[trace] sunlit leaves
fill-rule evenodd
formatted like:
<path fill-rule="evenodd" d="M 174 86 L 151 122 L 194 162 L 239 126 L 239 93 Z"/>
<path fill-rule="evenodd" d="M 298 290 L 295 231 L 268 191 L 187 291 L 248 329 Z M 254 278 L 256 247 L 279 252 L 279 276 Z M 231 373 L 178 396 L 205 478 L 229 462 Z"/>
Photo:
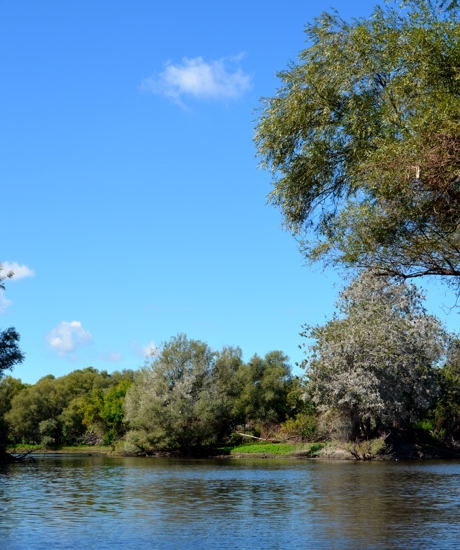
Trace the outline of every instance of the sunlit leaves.
<path fill-rule="evenodd" d="M 428 275 L 460 276 L 460 155 L 459 122 L 460 118 L 459 83 L 459 30 L 456 7 L 438 1 L 418 0 L 378 7 L 370 18 L 346 22 L 335 13 L 322 15 L 306 27 L 307 48 L 300 53 L 298 61 L 279 75 L 282 85 L 273 98 L 265 99 L 257 127 L 255 141 L 264 166 L 271 169 L 275 179 L 269 200 L 282 210 L 287 228 L 303 241 L 303 250 L 311 260 L 321 259 L 359 268 L 373 267 L 383 273 L 405 277 Z"/>

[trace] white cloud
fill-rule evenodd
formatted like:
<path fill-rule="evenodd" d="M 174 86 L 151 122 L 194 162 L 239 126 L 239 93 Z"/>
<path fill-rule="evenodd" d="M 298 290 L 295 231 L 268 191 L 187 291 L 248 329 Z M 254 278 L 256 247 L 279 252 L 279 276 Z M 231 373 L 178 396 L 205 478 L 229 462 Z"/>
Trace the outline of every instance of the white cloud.
<path fill-rule="evenodd" d="M 8 308 L 12 303 L 11 300 L 7 299 L 3 290 L 1 288 L 0 291 L 0 314 L 4 314 Z"/>
<path fill-rule="evenodd" d="M 32 277 L 36 274 L 32 269 L 25 265 L 22 265 L 16 262 L 5 261 L 0 264 L 1 270 L 0 274 L 5 277 L 11 275 L 9 278 L 12 280 L 16 280 L 28 277 Z"/>
<path fill-rule="evenodd" d="M 144 345 L 141 344 L 135 340 L 132 340 L 130 346 L 133 352 L 138 356 L 143 358 L 144 360 L 155 357 L 159 353 L 159 349 L 155 342 L 151 341 Z"/>
<path fill-rule="evenodd" d="M 183 58 L 181 62 L 175 64 L 170 62 L 166 63 L 164 71 L 156 75 L 153 75 L 142 82 L 141 89 L 163 95 L 179 102 L 185 95 L 201 99 L 234 99 L 239 97 L 252 87 L 251 77 L 243 71 L 239 65 L 241 56 L 233 58 L 224 58 L 212 61 L 205 61 L 202 57 L 188 58 Z"/>
<path fill-rule="evenodd" d="M 5 262 L 0 262 L 0 284 L 5 285 L 6 280 L 11 281 L 29 277 L 33 277 L 35 273 L 32 269 L 25 265 L 22 265 L 16 262 L 3 261 Z M 7 298 L 4 290 L 0 288 L 0 314 L 4 314 L 13 302 Z"/>
<path fill-rule="evenodd" d="M 142 350 L 142 354 L 144 358 L 149 358 L 153 357 L 157 355 L 159 351 L 157 345 L 152 341 L 150 341 L 147 345 L 143 346 Z"/>
<path fill-rule="evenodd" d="M 90 332 L 83 328 L 81 321 L 63 321 L 50 331 L 47 337 L 48 345 L 61 355 L 67 355 L 74 351 L 78 346 L 89 343 L 92 339 Z"/>

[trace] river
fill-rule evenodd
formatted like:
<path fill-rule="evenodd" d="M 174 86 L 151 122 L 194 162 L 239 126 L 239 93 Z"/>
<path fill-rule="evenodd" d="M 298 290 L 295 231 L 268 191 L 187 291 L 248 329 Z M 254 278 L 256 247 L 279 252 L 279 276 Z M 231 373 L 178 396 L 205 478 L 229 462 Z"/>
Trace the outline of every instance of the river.
<path fill-rule="evenodd" d="M 358 462 L 270 459 L 252 460 L 240 459 L 190 460 L 48 455 L 37 457 L 34 463 L 15 464 L 0 470 L 0 546 L 1 550 L 82 549 L 252 549 L 410 549 L 445 550 L 458 548 L 460 539 L 460 462 Z"/>

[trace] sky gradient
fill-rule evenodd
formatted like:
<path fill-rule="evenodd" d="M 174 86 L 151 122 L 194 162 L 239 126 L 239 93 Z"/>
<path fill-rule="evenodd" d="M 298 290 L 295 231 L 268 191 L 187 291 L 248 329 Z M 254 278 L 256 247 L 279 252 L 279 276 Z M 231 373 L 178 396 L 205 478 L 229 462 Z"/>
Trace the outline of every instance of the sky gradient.
<path fill-rule="evenodd" d="M 108 371 L 139 368 L 150 351 L 178 333 L 207 342 L 211 347 L 240 346 L 247 361 L 253 355 L 281 349 L 294 365 L 302 360 L 301 324 L 319 324 L 330 318 L 343 281 L 340 273 L 306 265 L 293 238 L 282 229 L 280 213 L 266 203 L 271 176 L 259 168 L 252 139 L 261 97 L 273 95 L 280 83 L 277 77 L 305 46 L 304 25 L 333 5 L 344 18 L 368 16 L 376 2 L 236 1 L 222 5 L 214 2 L 86 1 L 77 2 L 0 0 L 0 54 L 3 84 L 0 88 L 0 177 L 3 230 L 0 264 L 16 273 L 0 297 L 0 328 L 17 327 L 26 360 L 11 373 L 29 384 L 48 374 L 59 376 L 89 366 Z M 429 285 L 429 308 L 454 331 L 458 321 L 454 297 L 437 283 Z"/>

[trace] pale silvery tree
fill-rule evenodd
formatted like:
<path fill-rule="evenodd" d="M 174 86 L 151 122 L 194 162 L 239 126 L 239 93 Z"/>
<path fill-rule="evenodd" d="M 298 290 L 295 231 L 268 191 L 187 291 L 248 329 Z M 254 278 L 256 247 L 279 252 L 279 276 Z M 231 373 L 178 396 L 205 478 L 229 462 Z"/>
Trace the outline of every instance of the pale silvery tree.
<path fill-rule="evenodd" d="M 219 433 L 219 402 L 213 378 L 217 355 L 203 342 L 188 339 L 183 335 L 178 335 L 166 343 L 151 363 L 140 370 L 137 377 L 127 393 L 125 404 L 125 416 L 130 428 L 126 438 L 129 446 L 134 450 L 146 452 L 162 449 L 187 451 L 214 443 Z"/>
<path fill-rule="evenodd" d="M 305 327 L 302 335 L 314 340 L 309 358 L 304 361 L 308 379 L 308 395 L 320 412 L 339 420 L 347 426 L 346 436 L 351 438 L 372 436 L 389 429 L 407 427 L 417 420 L 433 403 L 437 394 L 437 374 L 436 367 L 445 352 L 448 336 L 437 319 L 427 313 L 423 306 L 423 296 L 417 288 L 404 282 L 395 282 L 388 278 L 364 272 L 341 293 L 338 303 L 338 313 L 323 326 Z"/>

